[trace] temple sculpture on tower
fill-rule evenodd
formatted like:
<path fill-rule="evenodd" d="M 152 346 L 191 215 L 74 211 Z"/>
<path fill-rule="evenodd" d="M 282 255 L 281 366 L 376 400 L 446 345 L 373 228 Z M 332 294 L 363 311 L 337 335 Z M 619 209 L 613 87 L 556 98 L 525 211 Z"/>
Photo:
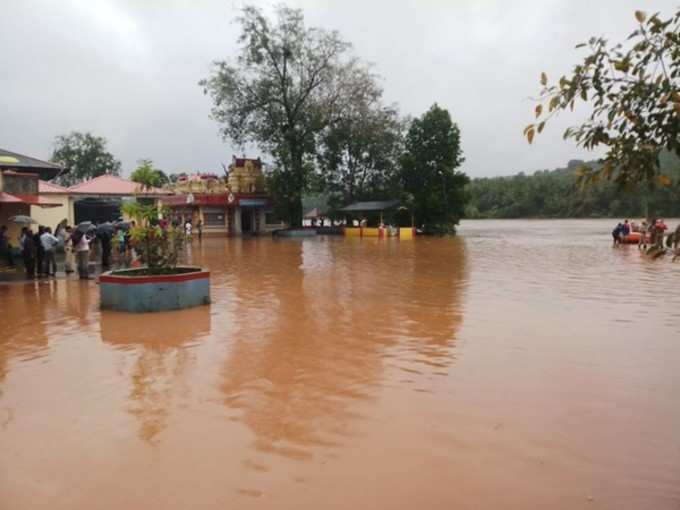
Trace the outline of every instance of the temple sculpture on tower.
<path fill-rule="evenodd" d="M 173 217 L 183 222 L 190 220 L 195 227 L 201 221 L 204 235 L 226 235 L 233 236 L 263 233 L 265 226 L 265 215 L 271 204 L 270 198 L 266 190 L 262 163 L 260 159 L 239 158 L 234 156 L 228 170 L 226 177 L 219 177 L 213 173 L 199 173 L 183 176 L 169 188 L 174 194 L 163 199 L 163 203 L 171 208 Z"/>

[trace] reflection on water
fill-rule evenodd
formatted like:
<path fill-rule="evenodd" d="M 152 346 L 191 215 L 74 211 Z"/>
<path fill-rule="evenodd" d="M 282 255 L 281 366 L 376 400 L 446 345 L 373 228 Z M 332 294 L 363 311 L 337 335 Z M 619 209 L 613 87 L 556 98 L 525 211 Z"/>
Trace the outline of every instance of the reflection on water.
<path fill-rule="evenodd" d="M 97 508 L 484 508 L 676 508 L 680 502 L 679 408 L 680 264 L 647 260 L 633 247 L 611 248 L 608 221 L 490 221 L 464 223 L 458 238 L 425 238 L 410 242 L 331 238 L 297 240 L 247 239 L 207 239 L 192 246 L 191 258 L 212 270 L 212 305 L 173 313 L 135 315 L 100 311 L 96 282 L 57 280 L 0 286 L 3 317 L 0 344 L 0 489 L 2 508 L 60 509 Z"/>
<path fill-rule="evenodd" d="M 108 311 L 101 311 L 101 337 L 104 342 L 117 348 L 132 351 L 135 358 L 130 369 L 129 411 L 140 422 L 139 437 L 150 443 L 157 442 L 159 434 L 166 428 L 173 395 L 179 391 L 187 391 L 185 376 L 189 367 L 195 360 L 195 354 L 187 347 L 210 333 L 210 316 L 209 307 L 198 307 L 173 313 L 163 312 L 151 316 Z"/>
<path fill-rule="evenodd" d="M 428 248 L 410 243 L 403 245 L 365 242 L 347 243 L 342 240 L 332 239 L 318 242 L 246 243 L 239 245 L 239 253 L 247 262 L 235 270 L 232 291 L 237 302 L 234 312 L 233 346 L 224 366 L 222 390 L 226 406 L 241 411 L 240 418 L 254 431 L 256 449 L 298 459 L 310 458 L 316 446 L 340 447 L 351 432 L 351 422 L 358 417 L 352 402 L 370 400 L 378 395 L 386 359 L 405 350 L 424 363 L 440 368 L 446 367 L 460 316 L 458 309 L 461 279 L 465 269 L 461 240 L 454 240 L 450 250 L 443 252 L 448 262 L 455 260 L 455 271 L 444 279 L 433 278 L 425 272 L 418 274 Z M 277 264 L 288 269 L 283 272 L 273 270 L 272 261 L 275 256 Z"/>

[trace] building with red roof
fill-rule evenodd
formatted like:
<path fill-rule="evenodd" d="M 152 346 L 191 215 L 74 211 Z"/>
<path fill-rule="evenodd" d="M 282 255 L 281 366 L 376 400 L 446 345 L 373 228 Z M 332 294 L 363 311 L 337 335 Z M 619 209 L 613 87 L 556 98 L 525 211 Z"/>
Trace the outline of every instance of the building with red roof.
<path fill-rule="evenodd" d="M 159 196 L 168 194 L 169 193 L 159 188 L 143 189 L 139 183 L 111 174 L 103 174 L 92 179 L 74 185 L 68 188 L 69 193 L 75 195 L 104 196 L 119 196 L 117 197 L 137 196 L 141 195 L 147 197 Z"/>
<path fill-rule="evenodd" d="M 113 221 L 121 216 L 120 208 L 123 202 L 133 198 L 148 202 L 156 202 L 160 197 L 171 193 L 159 188 L 144 189 L 139 183 L 111 174 L 104 174 L 74 185 L 66 189 L 68 197 L 68 213 L 66 217 L 70 223 L 77 224 L 83 221 L 91 221 L 96 222 Z M 56 193 L 56 191 L 46 193 Z"/>
<path fill-rule="evenodd" d="M 23 173 L 34 174 L 41 179 L 52 179 L 59 175 L 69 171 L 57 164 L 49 162 L 0 148 L 0 173 L 11 171 Z"/>
<path fill-rule="evenodd" d="M 21 172 L 14 169 L 2 168 L 0 172 L 0 224 L 8 227 L 8 236 L 12 244 L 16 244 L 22 225 L 14 223 L 11 218 L 15 216 L 31 216 L 31 209 L 40 210 L 51 207 L 59 207 L 60 203 L 52 202 L 47 197 L 39 195 L 39 172 Z"/>
<path fill-rule="evenodd" d="M 68 224 L 77 224 L 82 221 L 102 222 L 115 220 L 121 216 L 120 207 L 124 201 L 134 198 L 144 201 L 157 202 L 161 196 L 172 194 L 159 188 L 143 189 L 138 183 L 110 174 L 105 174 L 67 188 L 49 181 L 67 171 L 56 164 L 2 149 L 0 149 L 0 225 L 7 225 L 11 242 L 15 245 L 22 225 L 13 223 L 10 218 L 20 215 L 29 216 L 39 224 L 54 228 L 65 219 Z"/>
<path fill-rule="evenodd" d="M 271 206 L 271 201 L 264 184 L 261 159 L 238 158 L 234 156 L 226 179 L 221 179 L 213 174 L 197 174 L 180 179 L 174 186 L 174 194 L 161 199 L 162 203 L 171 208 L 173 217 L 181 222 L 191 221 L 194 226 L 200 222 L 204 235 L 219 235 L 236 236 L 244 234 L 257 234 L 266 230 L 266 212 Z"/>
<path fill-rule="evenodd" d="M 158 188 L 144 189 L 136 182 L 117 176 L 109 174 L 103 174 L 92 179 L 79 183 L 67 188 L 52 182 L 40 180 L 38 184 L 38 190 L 41 198 L 55 204 L 54 208 L 46 209 L 31 206 L 30 216 L 40 224 L 53 227 L 65 220 L 69 225 L 76 225 L 83 221 L 103 222 L 116 220 L 121 216 L 120 207 L 124 201 L 134 198 L 144 201 L 156 201 L 162 196 L 171 193 Z"/>

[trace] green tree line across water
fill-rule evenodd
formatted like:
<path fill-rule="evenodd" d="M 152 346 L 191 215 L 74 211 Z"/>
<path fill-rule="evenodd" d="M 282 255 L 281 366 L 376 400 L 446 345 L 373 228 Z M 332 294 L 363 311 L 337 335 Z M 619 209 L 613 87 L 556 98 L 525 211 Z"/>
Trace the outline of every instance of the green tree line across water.
<path fill-rule="evenodd" d="M 650 189 L 646 183 L 627 189 L 621 189 L 617 183 L 610 181 L 600 181 L 582 187 L 577 176 L 578 170 L 584 163 L 580 161 L 571 161 L 566 168 L 538 171 L 529 175 L 522 173 L 511 176 L 472 179 L 467 187 L 468 202 L 465 208 L 465 217 L 481 219 L 490 218 L 533 218 L 640 217 L 645 216 L 680 217 L 680 159 L 668 153 L 663 153 L 660 158 L 660 166 L 664 172 L 676 184 L 668 187 L 657 186 Z M 589 166 L 597 168 L 598 163 L 590 161 Z"/>
<path fill-rule="evenodd" d="M 338 32 L 305 25 L 303 11 L 279 5 L 270 18 L 257 6 L 244 6 L 235 19 L 241 29 L 238 53 L 217 61 L 200 85 L 212 100 L 211 117 L 218 122 L 222 136 L 240 148 L 253 144 L 270 160 L 266 181 L 278 216 L 292 226 L 300 226 L 304 212 L 314 203 L 324 214 L 336 215 L 343 206 L 356 201 L 397 199 L 426 233 L 453 232 L 461 216 L 470 218 L 680 216 L 680 8 L 669 18 L 635 11 L 637 26 L 624 44 L 610 44 L 606 39 L 594 37 L 576 46 L 588 53 L 569 73 L 551 81 L 544 71 L 540 76 L 541 91 L 534 109 L 535 121 L 523 130 L 529 144 L 559 112 L 572 110 L 576 101 L 592 104 L 592 113 L 582 125 L 569 127 L 563 135 L 585 149 L 604 149 L 603 158 L 595 163 L 571 162 L 567 168 L 503 177 L 469 179 L 459 168 L 464 161 L 459 129 L 447 110 L 435 104 L 418 118 L 401 117 L 397 105 L 385 104 L 379 78 L 369 64 L 357 56 Z M 107 151 L 105 139 L 86 133 L 72 133 L 58 138 L 52 159 L 70 170 L 59 178 L 66 185 L 107 172 L 118 174 L 121 164 Z M 131 178 L 158 186 L 177 179 L 176 175 L 167 176 L 149 160 L 141 160 Z"/>

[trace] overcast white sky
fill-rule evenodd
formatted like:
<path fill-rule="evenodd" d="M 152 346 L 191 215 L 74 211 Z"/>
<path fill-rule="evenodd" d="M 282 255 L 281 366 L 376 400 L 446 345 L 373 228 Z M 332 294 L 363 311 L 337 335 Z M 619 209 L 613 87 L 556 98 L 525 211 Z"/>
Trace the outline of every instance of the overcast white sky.
<path fill-rule="evenodd" d="M 166 172 L 220 170 L 220 162 L 229 162 L 234 149 L 218 136 L 218 126 L 209 118 L 210 102 L 196 83 L 208 74 L 212 60 L 235 56 L 238 27 L 230 22 L 243 2 L 239 0 L 2 0 L 2 20 L 0 32 L 0 147 L 41 158 L 50 156 L 54 137 L 74 130 L 89 131 L 109 139 L 109 148 L 121 161 L 127 175 L 140 157 L 150 157 Z M 579 119 L 575 116 L 561 118 L 528 146 L 522 136 L 523 127 L 532 120 L 532 103 L 527 97 L 537 92 L 540 71 L 554 77 L 568 71 L 578 58 L 575 43 L 600 34 L 619 41 L 634 29 L 633 12 L 637 9 L 670 14 L 679 0 L 410 0 L 292 0 L 287 4 L 304 8 L 307 24 L 340 31 L 360 57 L 373 63 L 383 79 L 386 101 L 398 103 L 402 114 L 419 115 L 435 102 L 449 109 L 461 129 L 466 172 L 472 176 L 490 176 L 562 166 L 570 159 L 595 157 L 562 140 L 563 128 Z M 277 2 L 253 1 L 268 10 Z"/>

